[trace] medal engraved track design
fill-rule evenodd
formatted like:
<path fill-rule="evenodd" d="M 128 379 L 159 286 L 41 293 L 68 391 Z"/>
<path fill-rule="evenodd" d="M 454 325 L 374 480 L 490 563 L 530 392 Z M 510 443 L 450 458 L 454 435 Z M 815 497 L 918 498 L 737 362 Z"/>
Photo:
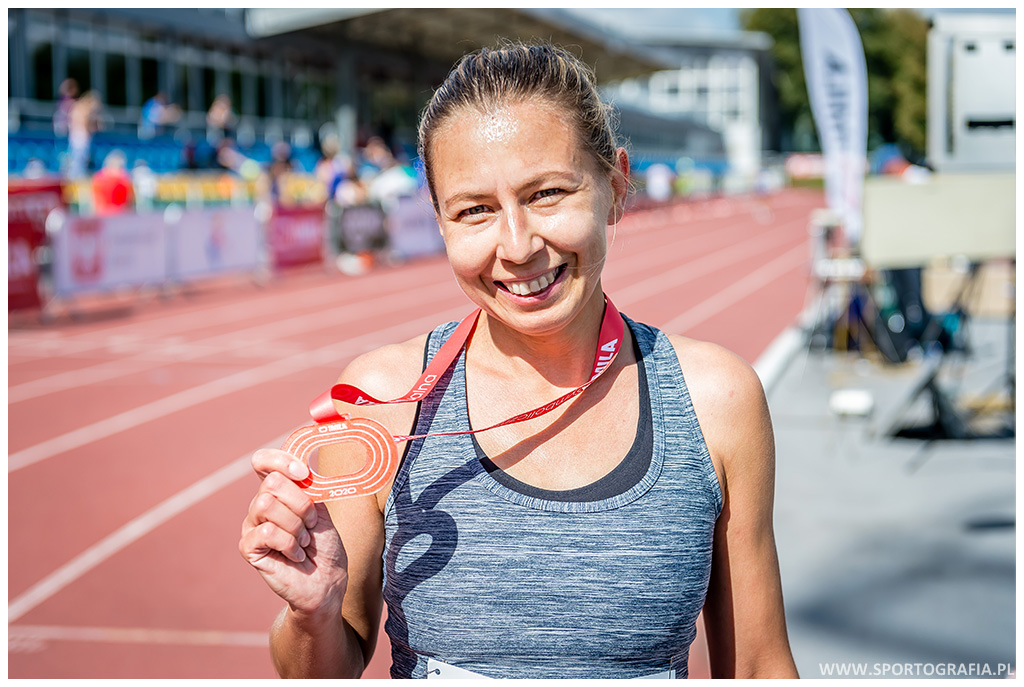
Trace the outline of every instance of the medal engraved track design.
<path fill-rule="evenodd" d="M 310 477 L 297 483 L 314 502 L 323 502 L 374 494 L 384 488 L 393 476 L 398 466 L 398 455 L 396 445 L 390 434 L 382 425 L 370 419 L 345 417 L 337 421 L 306 426 L 295 431 L 285 442 L 282 449 L 303 461 L 309 467 Z M 318 474 L 309 463 L 309 456 L 320 447 L 354 441 L 363 445 L 368 455 L 367 461 L 360 470 L 351 474 L 331 477 Z"/>

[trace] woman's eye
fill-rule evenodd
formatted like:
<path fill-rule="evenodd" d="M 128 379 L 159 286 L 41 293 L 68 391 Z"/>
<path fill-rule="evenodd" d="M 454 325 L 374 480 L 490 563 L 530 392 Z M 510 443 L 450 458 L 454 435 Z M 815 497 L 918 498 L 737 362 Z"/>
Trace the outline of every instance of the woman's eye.
<path fill-rule="evenodd" d="M 466 209 L 460 212 L 460 215 L 473 215 L 480 214 L 486 211 L 486 207 L 481 205 Z"/>
<path fill-rule="evenodd" d="M 561 193 L 561 189 L 554 188 L 550 189 L 546 189 L 539 191 L 535 194 L 535 198 L 539 199 L 548 197 L 556 195 Z"/>

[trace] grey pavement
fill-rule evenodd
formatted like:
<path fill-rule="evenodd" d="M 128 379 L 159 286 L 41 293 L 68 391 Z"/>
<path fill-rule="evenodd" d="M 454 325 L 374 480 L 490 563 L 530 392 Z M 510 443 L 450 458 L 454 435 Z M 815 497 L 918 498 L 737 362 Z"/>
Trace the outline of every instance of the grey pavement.
<path fill-rule="evenodd" d="M 896 426 L 920 424 L 933 416 L 927 391 L 912 403 L 910 391 L 919 386 L 928 362 L 886 365 L 851 354 L 800 350 L 793 357 L 768 393 L 776 434 L 777 456 L 775 527 L 791 646 L 802 678 L 839 676 L 840 671 L 872 677 L 959 677 L 963 672 L 1005 678 L 1006 664 L 1016 665 L 1015 544 L 1015 438 L 930 441 L 890 437 L 883 429 L 900 419 Z M 973 427 L 985 432 L 1014 423 L 1005 380 L 1008 322 L 976 321 L 972 323 L 970 356 L 949 356 L 939 370 L 939 382 L 960 409 L 983 408 L 973 419 Z M 874 406 L 867 414 L 839 414 L 829 405 L 836 390 L 866 391 Z"/>

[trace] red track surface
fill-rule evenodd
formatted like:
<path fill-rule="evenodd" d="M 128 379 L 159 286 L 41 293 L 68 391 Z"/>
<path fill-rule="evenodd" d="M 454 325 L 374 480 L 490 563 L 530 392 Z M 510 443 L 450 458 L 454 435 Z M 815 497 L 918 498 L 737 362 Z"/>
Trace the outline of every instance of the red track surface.
<path fill-rule="evenodd" d="M 352 277 L 314 271 L 291 273 L 262 288 L 247 283 L 201 289 L 172 299 L 141 299 L 127 314 L 42 326 L 14 317 L 9 322 L 9 678 L 263 678 L 275 676 L 267 650 L 266 630 L 281 604 L 236 552 L 241 522 L 257 484 L 247 464 L 252 450 L 279 444 L 294 427 L 308 423 L 307 402 L 329 386 L 350 359 L 369 348 L 406 339 L 471 311 L 442 257 Z M 722 199 L 632 214 L 619 225 L 605 273 L 604 286 L 622 312 L 668 331 L 719 342 L 751 362 L 794 320 L 804 305 L 808 276 L 808 216 L 823 201 L 819 193 L 792 190 L 762 199 Z M 386 677 L 391 655 L 384 640 L 365 677 Z M 690 674 L 707 675 L 706 658 L 695 654 Z"/>

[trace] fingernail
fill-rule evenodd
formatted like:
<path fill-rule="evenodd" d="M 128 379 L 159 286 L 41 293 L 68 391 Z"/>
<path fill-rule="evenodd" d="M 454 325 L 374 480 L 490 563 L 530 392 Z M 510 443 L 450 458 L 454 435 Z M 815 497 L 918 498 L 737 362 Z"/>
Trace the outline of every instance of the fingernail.
<path fill-rule="evenodd" d="M 300 548 L 298 552 L 297 559 L 299 560 L 296 562 L 303 562 L 306 558 L 306 554 L 304 550 Z"/>
<path fill-rule="evenodd" d="M 303 529 L 300 535 L 300 546 L 305 547 L 309 545 L 311 537 L 308 530 Z"/>
<path fill-rule="evenodd" d="M 297 461 L 294 461 L 289 464 L 288 469 L 293 478 L 299 480 L 305 479 L 309 474 L 308 468 L 302 463 Z"/>

